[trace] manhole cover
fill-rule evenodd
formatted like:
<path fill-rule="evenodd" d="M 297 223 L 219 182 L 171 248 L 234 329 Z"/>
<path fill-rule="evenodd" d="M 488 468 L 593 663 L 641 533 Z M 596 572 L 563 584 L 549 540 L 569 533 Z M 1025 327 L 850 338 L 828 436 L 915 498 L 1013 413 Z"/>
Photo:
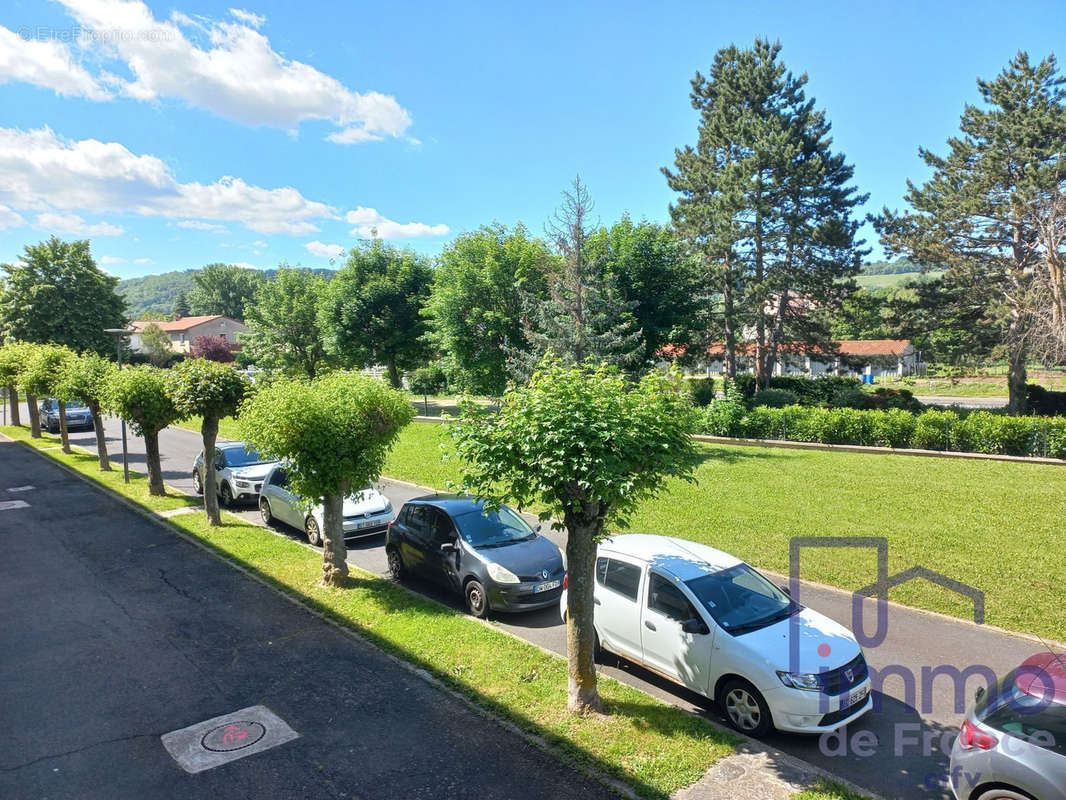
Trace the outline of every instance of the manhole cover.
<path fill-rule="evenodd" d="M 266 732 L 266 728 L 258 722 L 242 720 L 215 728 L 203 736 L 201 743 L 205 749 L 215 752 L 226 752 L 243 749 L 252 745 L 262 739 Z"/>

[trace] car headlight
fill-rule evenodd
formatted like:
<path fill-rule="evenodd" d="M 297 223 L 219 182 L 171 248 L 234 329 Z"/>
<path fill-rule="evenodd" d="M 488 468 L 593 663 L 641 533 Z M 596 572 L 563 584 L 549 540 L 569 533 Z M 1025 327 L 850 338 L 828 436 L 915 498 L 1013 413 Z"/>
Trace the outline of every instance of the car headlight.
<path fill-rule="evenodd" d="M 489 563 L 487 567 L 488 574 L 495 582 L 506 584 L 516 584 L 521 581 L 516 575 L 501 565 L 494 563 Z"/>
<path fill-rule="evenodd" d="M 236 479 L 236 485 L 241 488 L 248 488 L 252 485 L 248 480 Z"/>
<path fill-rule="evenodd" d="M 823 687 L 823 682 L 821 674 L 806 674 L 792 673 L 785 671 L 778 671 L 776 673 L 783 684 L 791 688 L 812 691 L 820 691 Z"/>

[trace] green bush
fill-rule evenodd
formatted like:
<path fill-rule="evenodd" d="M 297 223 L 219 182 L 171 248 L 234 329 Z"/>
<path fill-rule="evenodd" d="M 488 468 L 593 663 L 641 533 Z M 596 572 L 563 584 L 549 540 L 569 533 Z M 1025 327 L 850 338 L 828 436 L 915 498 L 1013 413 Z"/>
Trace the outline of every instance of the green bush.
<path fill-rule="evenodd" d="M 710 377 L 687 377 L 685 382 L 693 403 L 696 407 L 705 407 L 714 400 L 715 396 L 714 383 L 714 379 Z"/>
<path fill-rule="evenodd" d="M 843 391 L 855 389 L 861 391 L 861 384 L 857 379 L 850 377 L 829 375 L 816 378 L 812 378 L 793 376 L 781 376 L 771 378 L 770 387 L 791 392 L 799 398 L 799 402 L 804 405 L 831 405 L 833 396 Z"/>
<path fill-rule="evenodd" d="M 746 404 L 749 403 L 757 388 L 755 376 L 748 374 L 738 374 L 733 379 L 723 378 L 723 396 L 727 398 L 739 399 Z"/>
<path fill-rule="evenodd" d="M 721 400 L 713 400 L 704 410 L 701 422 L 701 431 L 710 435 L 733 437 L 743 437 L 744 434 L 740 424 L 747 411 L 743 403 L 734 399 L 725 399 Z"/>
<path fill-rule="evenodd" d="M 785 389 L 769 388 L 755 392 L 751 400 L 752 405 L 756 407 L 763 406 L 775 408 L 783 408 L 790 405 L 796 405 L 799 401 L 798 396 L 794 393 Z"/>
<path fill-rule="evenodd" d="M 446 387 L 446 376 L 442 368 L 437 365 L 430 365 L 414 370 L 408 377 L 408 387 L 413 394 L 426 396 L 439 394 Z"/>
<path fill-rule="evenodd" d="M 959 423 L 960 418 L 958 414 L 949 410 L 945 411 L 931 410 L 917 416 L 910 446 L 914 448 L 936 450 L 949 450 L 952 445 L 952 431 Z"/>
<path fill-rule="evenodd" d="M 785 438 L 784 431 L 784 408 L 769 406 L 756 406 L 744 416 L 740 423 L 741 435 L 746 438 L 771 439 L 780 439 Z"/>
<path fill-rule="evenodd" d="M 1028 384 L 1026 388 L 1028 405 L 1031 413 L 1047 416 L 1066 416 L 1066 392 L 1050 391 L 1037 384 Z"/>
<path fill-rule="evenodd" d="M 1033 452 L 1038 425 L 1034 424 L 1036 417 L 1013 417 L 995 414 L 985 411 L 974 411 L 961 420 L 956 428 L 955 441 L 966 446 L 969 451 L 990 454 L 1027 455 Z M 1041 420 L 1038 427 L 1042 428 L 1043 423 Z"/>
<path fill-rule="evenodd" d="M 840 408 L 865 409 L 869 407 L 869 395 L 856 385 L 843 387 L 837 390 L 831 397 L 829 402 L 832 407 Z"/>

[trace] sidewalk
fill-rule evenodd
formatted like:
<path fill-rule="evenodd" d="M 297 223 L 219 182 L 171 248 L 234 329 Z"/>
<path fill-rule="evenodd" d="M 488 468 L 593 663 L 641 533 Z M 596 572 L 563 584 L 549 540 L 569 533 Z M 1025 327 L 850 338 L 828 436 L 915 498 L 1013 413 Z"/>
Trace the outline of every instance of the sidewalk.
<path fill-rule="evenodd" d="M 356 640 L 16 444 L 0 440 L 0 499 L 26 503 L 0 509 L 0 599 L 6 615 L 0 634 L 0 725 L 5 743 L 0 756 L 0 796 L 11 798 L 369 797 L 378 798 L 608 798 L 616 795 L 419 678 L 375 649 Z M 266 706 L 299 737 L 193 775 L 181 768 L 164 747 L 160 736 L 252 706 Z M 245 746 L 219 742 L 233 732 L 202 740 L 223 752 Z M 252 722 L 235 735 L 258 736 Z M 34 486 L 12 495 L 7 488 Z"/>

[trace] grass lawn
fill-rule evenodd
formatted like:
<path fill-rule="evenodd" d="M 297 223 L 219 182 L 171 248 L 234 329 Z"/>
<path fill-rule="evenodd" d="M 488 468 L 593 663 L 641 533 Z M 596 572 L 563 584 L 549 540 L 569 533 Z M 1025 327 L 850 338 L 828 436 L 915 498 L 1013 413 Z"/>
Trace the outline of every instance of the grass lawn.
<path fill-rule="evenodd" d="M 900 288 L 907 282 L 932 280 L 943 275 L 943 271 L 930 271 L 926 273 L 863 274 L 856 276 L 855 281 L 858 286 L 870 290 L 887 287 Z"/>
<path fill-rule="evenodd" d="M 474 701 L 543 739 L 555 753 L 574 763 L 614 776 L 633 786 L 642 796 L 664 798 L 699 779 L 711 764 L 734 751 L 736 738 L 702 719 L 604 676 L 600 680 L 600 691 L 609 714 L 575 718 L 566 711 L 566 662 L 561 658 L 414 593 L 394 583 L 355 569 L 346 588 L 327 588 L 320 585 L 322 555 L 286 537 L 271 534 L 226 512 L 221 527 L 210 527 L 201 513 L 171 517 L 170 523 L 312 607 L 349 626 L 380 647 L 428 671 Z M 156 507 L 147 497 L 143 478 L 124 488 L 120 473 L 99 473 L 92 457 L 49 450 L 44 453 L 147 507 Z M 28 439 L 22 428 L 0 428 L 11 438 Z"/>
<path fill-rule="evenodd" d="M 832 781 L 823 781 L 814 787 L 794 795 L 790 800 L 864 800 L 865 796 L 852 791 L 840 784 Z"/>
<path fill-rule="evenodd" d="M 890 574 L 919 564 L 986 591 L 986 623 L 1066 641 L 1066 562 L 1066 469 L 1056 466 L 941 458 L 706 445 L 696 484 L 671 481 L 662 497 L 644 504 L 633 517 L 629 530 L 681 536 L 720 548 L 763 568 L 787 575 L 789 540 L 791 536 L 860 535 L 888 537 Z M 446 424 L 414 423 L 405 429 L 389 458 L 384 474 L 436 488 L 457 477 L 455 461 L 441 461 L 441 443 L 447 441 Z M 833 548 L 803 552 L 803 577 L 847 589 L 858 589 L 876 579 L 874 552 Z M 963 617 L 973 615 L 960 596 L 918 579 L 891 590 L 893 601 Z"/>

